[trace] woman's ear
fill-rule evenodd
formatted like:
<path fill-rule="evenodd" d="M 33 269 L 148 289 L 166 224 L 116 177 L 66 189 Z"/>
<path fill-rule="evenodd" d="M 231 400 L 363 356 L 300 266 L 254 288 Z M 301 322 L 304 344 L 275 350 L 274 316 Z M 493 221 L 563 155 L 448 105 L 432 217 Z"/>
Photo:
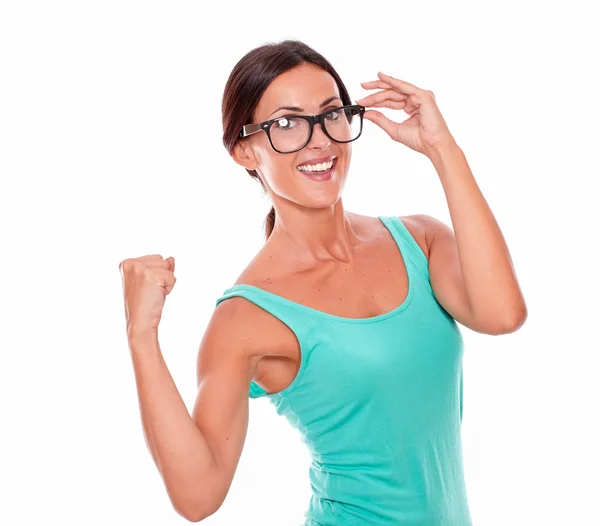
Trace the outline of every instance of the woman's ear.
<path fill-rule="evenodd" d="M 254 170 L 257 164 L 256 160 L 251 148 L 249 146 L 246 141 L 239 141 L 234 147 L 231 155 L 236 163 L 240 165 L 249 170 Z"/>

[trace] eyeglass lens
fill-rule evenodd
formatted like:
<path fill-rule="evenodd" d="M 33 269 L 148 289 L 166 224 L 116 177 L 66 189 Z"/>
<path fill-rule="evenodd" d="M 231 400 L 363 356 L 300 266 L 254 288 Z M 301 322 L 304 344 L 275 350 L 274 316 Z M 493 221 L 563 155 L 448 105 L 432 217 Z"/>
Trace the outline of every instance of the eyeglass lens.
<path fill-rule="evenodd" d="M 282 152 L 290 152 L 301 148 L 307 141 L 310 130 L 310 126 L 307 120 L 302 118 L 293 118 L 283 117 L 272 123 L 270 130 L 270 134 L 273 145 L 276 149 Z M 324 125 L 327 132 L 335 141 L 344 142 L 352 141 L 357 138 L 361 130 L 361 120 L 358 110 L 354 108 L 341 108 L 333 110 L 326 115 L 323 120 Z"/>

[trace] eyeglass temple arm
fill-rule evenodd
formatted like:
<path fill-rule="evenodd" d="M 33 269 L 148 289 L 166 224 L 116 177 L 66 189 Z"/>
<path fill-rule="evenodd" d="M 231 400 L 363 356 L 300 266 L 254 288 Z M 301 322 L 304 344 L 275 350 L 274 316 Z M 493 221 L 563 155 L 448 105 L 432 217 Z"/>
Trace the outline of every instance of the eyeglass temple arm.
<path fill-rule="evenodd" d="M 254 124 L 243 125 L 241 132 L 240 130 L 240 137 L 242 138 L 258 132 L 259 131 L 261 131 L 261 123 L 256 123 Z"/>

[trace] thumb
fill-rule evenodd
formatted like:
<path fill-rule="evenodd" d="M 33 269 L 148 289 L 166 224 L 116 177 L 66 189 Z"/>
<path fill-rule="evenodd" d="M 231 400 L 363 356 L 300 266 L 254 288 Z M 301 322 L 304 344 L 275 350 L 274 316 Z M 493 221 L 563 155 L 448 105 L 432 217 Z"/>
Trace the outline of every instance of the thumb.
<path fill-rule="evenodd" d="M 397 135 L 398 123 L 396 123 L 385 116 L 381 112 L 374 110 L 367 110 L 363 115 L 364 118 L 373 122 L 385 131 L 392 139 L 397 140 Z"/>
<path fill-rule="evenodd" d="M 167 261 L 169 261 L 170 269 L 171 272 L 174 272 L 175 268 L 175 261 L 174 257 L 169 257 L 168 256 Z"/>

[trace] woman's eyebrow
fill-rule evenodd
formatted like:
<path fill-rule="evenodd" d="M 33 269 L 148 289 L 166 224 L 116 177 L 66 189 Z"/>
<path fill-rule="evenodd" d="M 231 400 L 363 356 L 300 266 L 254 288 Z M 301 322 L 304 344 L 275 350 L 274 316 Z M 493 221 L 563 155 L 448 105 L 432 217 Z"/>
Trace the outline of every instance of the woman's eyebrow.
<path fill-rule="evenodd" d="M 285 109 L 286 110 L 298 112 L 303 112 L 304 110 L 302 108 L 293 106 L 283 106 L 278 108 L 269 115 L 269 117 L 278 111 Z M 341 100 L 340 98 L 336 96 L 332 96 L 321 103 L 320 108 L 324 107 L 331 102 L 337 99 Z"/>

